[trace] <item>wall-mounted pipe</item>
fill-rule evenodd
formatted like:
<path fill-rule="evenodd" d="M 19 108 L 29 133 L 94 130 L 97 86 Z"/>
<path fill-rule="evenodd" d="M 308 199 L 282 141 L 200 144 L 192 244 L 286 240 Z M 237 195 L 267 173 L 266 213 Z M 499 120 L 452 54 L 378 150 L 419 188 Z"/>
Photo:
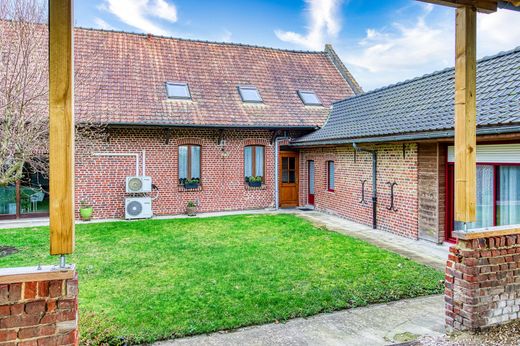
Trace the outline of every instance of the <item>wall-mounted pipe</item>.
<path fill-rule="evenodd" d="M 146 176 L 146 150 L 142 150 L 142 175 L 145 176 Z"/>
<path fill-rule="evenodd" d="M 372 225 L 373 229 L 377 229 L 377 151 L 359 147 L 356 143 L 352 143 L 354 150 L 362 152 L 367 152 L 372 154 Z"/>
<path fill-rule="evenodd" d="M 282 140 L 289 139 L 287 135 L 287 131 L 284 131 L 284 132 L 283 136 L 276 136 L 274 141 L 275 147 L 275 179 L 274 183 L 275 187 L 275 209 L 278 210 L 279 208 L 279 144 Z"/>
<path fill-rule="evenodd" d="M 92 155 L 100 157 L 135 157 L 135 175 L 139 177 L 139 154 L 135 153 L 95 153 Z"/>

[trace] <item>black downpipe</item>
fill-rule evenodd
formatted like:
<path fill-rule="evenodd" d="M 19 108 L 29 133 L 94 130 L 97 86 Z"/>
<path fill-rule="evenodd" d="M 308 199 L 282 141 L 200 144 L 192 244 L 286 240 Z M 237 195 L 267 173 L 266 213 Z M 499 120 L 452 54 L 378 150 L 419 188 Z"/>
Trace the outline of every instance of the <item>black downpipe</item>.
<path fill-rule="evenodd" d="M 377 229 L 377 150 L 371 150 L 364 148 L 358 147 L 356 143 L 352 143 L 354 150 L 361 152 L 367 152 L 372 154 L 372 225 L 373 229 Z"/>

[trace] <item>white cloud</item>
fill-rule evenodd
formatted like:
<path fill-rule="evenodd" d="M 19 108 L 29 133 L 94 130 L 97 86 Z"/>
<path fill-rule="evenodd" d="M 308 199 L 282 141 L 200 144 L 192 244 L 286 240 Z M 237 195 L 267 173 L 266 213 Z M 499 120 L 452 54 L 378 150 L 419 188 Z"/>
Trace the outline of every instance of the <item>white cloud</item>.
<path fill-rule="evenodd" d="M 306 0 L 306 10 L 309 24 L 308 25 L 306 34 L 302 34 L 289 31 L 276 30 L 275 33 L 280 40 L 315 50 L 322 49 L 327 38 L 333 38 L 337 36 L 341 29 L 341 25 L 339 15 L 339 10 L 342 0 Z"/>
<path fill-rule="evenodd" d="M 173 23 L 177 22 L 177 10 L 174 4 L 169 3 L 165 0 L 105 0 L 104 4 L 99 8 L 106 10 L 116 16 L 120 20 L 126 24 L 147 33 L 162 35 L 170 35 L 171 33 L 157 24 L 157 19 L 161 19 Z"/>
<path fill-rule="evenodd" d="M 94 20 L 95 27 L 100 29 L 107 30 L 114 30 L 116 29 L 104 20 L 98 17 L 97 16 Z"/>
<path fill-rule="evenodd" d="M 217 41 L 226 42 L 231 42 L 232 38 L 232 32 L 226 29 L 224 29 L 224 31 L 219 40 Z"/>
<path fill-rule="evenodd" d="M 507 50 L 520 46 L 520 28 L 519 30 L 520 15 L 518 12 L 507 10 L 499 10 L 498 12 L 491 14 L 479 14 L 478 19 L 478 41 L 477 52 L 480 57 L 495 54 L 500 51 Z"/>
<path fill-rule="evenodd" d="M 361 85 L 367 90 L 415 77 L 454 65 L 454 11 L 441 9 L 437 13 L 433 6 L 423 6 L 420 14 L 413 23 L 393 22 L 389 28 L 368 28 L 365 37 L 357 42 L 357 46 L 348 48 L 342 55 Z M 503 50 L 508 50 L 520 45 L 520 30 L 512 30 L 520 19 L 517 13 L 503 10 L 493 14 L 478 14 L 478 56 L 491 55 Z"/>

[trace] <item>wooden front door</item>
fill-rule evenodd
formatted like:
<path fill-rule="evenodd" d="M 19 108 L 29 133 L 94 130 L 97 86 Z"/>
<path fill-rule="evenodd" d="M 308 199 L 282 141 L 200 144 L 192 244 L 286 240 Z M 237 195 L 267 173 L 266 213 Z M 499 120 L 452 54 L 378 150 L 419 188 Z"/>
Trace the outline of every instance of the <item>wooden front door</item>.
<path fill-rule="evenodd" d="M 298 163 L 298 152 L 281 151 L 280 153 L 279 178 L 279 201 L 280 207 L 293 207 L 298 206 L 298 172 L 299 168 Z"/>

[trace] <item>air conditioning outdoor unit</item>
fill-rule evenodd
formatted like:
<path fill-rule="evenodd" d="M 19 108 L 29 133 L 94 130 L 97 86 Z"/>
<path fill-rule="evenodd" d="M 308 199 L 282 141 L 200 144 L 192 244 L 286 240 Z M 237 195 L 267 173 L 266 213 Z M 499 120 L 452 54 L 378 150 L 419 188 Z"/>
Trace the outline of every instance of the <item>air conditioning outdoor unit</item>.
<path fill-rule="evenodd" d="M 151 177 L 147 176 L 130 176 L 126 177 L 126 193 L 147 193 L 152 191 L 152 181 Z"/>
<path fill-rule="evenodd" d="M 152 199 L 149 197 L 138 197 L 134 198 L 125 198 L 125 219 L 141 219 L 150 218 L 153 216 L 152 207 Z"/>

